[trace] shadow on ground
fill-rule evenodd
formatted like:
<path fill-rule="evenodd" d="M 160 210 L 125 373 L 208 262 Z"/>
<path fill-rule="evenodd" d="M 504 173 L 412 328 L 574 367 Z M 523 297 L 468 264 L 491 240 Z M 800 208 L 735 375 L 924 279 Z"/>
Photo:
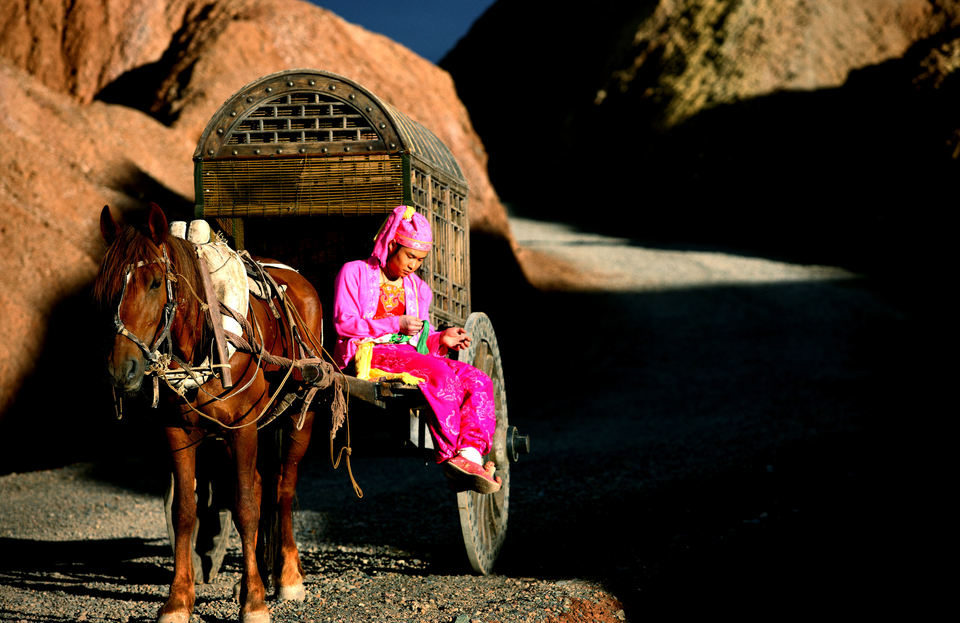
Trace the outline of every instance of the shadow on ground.
<path fill-rule="evenodd" d="M 168 555 L 169 545 L 133 537 L 110 539 L 88 539 L 77 541 L 52 541 L 28 539 L 0 538 L 0 548 L 4 553 L 0 568 L 3 584 L 41 590 L 47 584 L 59 591 L 106 598 L 127 598 L 126 594 L 101 592 L 98 596 L 96 589 L 91 589 L 89 583 L 104 580 L 148 584 L 166 584 L 169 580 L 169 572 L 153 563 L 137 560 L 147 557 Z M 56 577 L 56 582 L 50 582 L 51 575 Z"/>
<path fill-rule="evenodd" d="M 714 611 L 760 615 L 769 612 L 859 612 L 887 609 L 905 590 L 894 581 L 916 554 L 906 543 L 916 529 L 915 508 L 924 502 L 911 481 L 929 421 L 916 416 L 906 428 L 903 416 L 924 411 L 924 371 L 914 366 L 925 331 L 916 323 L 911 304 L 898 301 L 869 279 L 697 288 L 651 293 L 541 293 L 475 278 L 475 308 L 489 313 L 497 330 L 505 369 L 510 422 L 533 437 L 533 453 L 513 467 L 508 540 L 498 563 L 498 572 L 510 576 L 597 579 L 625 603 L 630 621 L 657 612 L 678 614 Z M 300 496 L 301 507 L 326 512 L 325 536 L 334 542 L 375 543 L 412 551 L 429 561 L 431 573 L 462 573 L 465 568 L 453 501 L 435 467 L 363 456 L 356 453 L 353 471 L 369 493 L 362 501 L 352 500 L 343 473 Z M 311 458 L 323 471 L 327 460 L 321 451 Z"/>

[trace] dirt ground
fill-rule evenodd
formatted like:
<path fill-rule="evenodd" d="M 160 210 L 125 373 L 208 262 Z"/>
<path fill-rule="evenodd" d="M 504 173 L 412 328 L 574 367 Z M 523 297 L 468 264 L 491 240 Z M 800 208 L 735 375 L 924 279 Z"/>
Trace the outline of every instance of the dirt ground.
<path fill-rule="evenodd" d="M 579 233 L 557 225 L 514 219 L 512 224 L 528 276 L 544 290 L 477 291 L 496 328 L 506 375 L 510 423 L 532 438 L 533 452 L 513 466 L 508 537 L 494 575 L 479 578 L 467 573 L 453 498 L 435 467 L 417 458 L 356 449 L 352 468 L 366 495 L 356 500 L 344 473 L 331 471 L 322 441 L 309 453 L 299 490 L 296 524 L 308 578 L 306 602 L 272 604 L 274 621 L 553 621 L 557 622 L 673 620 L 706 614 L 769 619 L 875 614 L 903 607 L 915 614 L 926 606 L 909 593 L 918 547 L 929 538 L 922 530 L 923 495 L 909 476 L 918 455 L 914 433 L 902 426 L 904 414 L 916 411 L 916 369 L 910 366 L 919 334 L 912 312 L 888 285 L 835 268 L 796 265 L 712 250 L 644 247 L 631 240 Z M 139 424 L 128 422 L 127 446 L 91 461 L 53 470 L 0 476 L 0 621 L 149 621 L 159 607 L 172 572 L 158 495 L 164 483 L 159 455 L 134 447 Z M 219 580 L 199 587 L 195 621 L 230 621 L 237 615 L 230 594 L 240 563 L 234 542 Z"/>

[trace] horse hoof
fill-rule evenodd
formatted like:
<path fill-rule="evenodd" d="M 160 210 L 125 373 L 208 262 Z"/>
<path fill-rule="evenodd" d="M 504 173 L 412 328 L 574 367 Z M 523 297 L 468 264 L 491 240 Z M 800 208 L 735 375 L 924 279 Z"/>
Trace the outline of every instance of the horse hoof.
<path fill-rule="evenodd" d="M 241 614 L 240 623 L 270 623 L 270 616 L 268 611 L 262 611 L 264 612 L 246 613 Z"/>
<path fill-rule="evenodd" d="M 281 586 L 279 596 L 280 600 L 303 601 L 306 599 L 306 593 L 304 584 L 302 582 L 298 584 L 290 586 Z"/>
<path fill-rule="evenodd" d="M 180 612 L 178 613 L 171 613 L 160 615 L 156 623 L 189 623 L 190 615 L 187 613 Z"/>

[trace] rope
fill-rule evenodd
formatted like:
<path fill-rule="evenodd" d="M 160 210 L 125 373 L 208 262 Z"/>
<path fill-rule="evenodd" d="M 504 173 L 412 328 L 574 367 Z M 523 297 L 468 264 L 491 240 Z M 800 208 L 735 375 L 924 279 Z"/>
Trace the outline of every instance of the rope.
<path fill-rule="evenodd" d="M 175 279 L 175 282 L 180 283 L 186 284 L 188 288 L 195 298 L 199 304 L 202 312 L 206 312 L 209 307 L 208 303 L 199 297 L 193 288 L 186 276 L 180 273 L 175 273 L 176 277 L 181 277 L 182 279 Z"/>
<path fill-rule="evenodd" d="M 117 395 L 115 387 L 111 383 L 111 390 L 114 401 L 115 413 L 117 421 L 122 420 L 123 416 L 123 410 L 122 397 Z"/>
<path fill-rule="evenodd" d="M 162 355 L 148 369 L 148 373 L 155 373 L 175 393 L 181 397 L 188 408 L 198 415 L 217 424 L 224 429 L 233 430 L 244 428 L 257 423 L 266 413 L 284 387 L 292 372 L 296 362 L 292 360 L 283 379 L 261 412 L 254 420 L 237 426 L 225 424 L 219 420 L 199 410 L 185 397 L 183 389 L 174 386 L 169 379 L 177 371 L 170 368 L 171 356 Z M 264 346 L 260 344 L 260 348 L 255 350 L 251 348 L 246 352 L 257 356 L 257 364 L 254 373 L 245 385 L 225 396 L 213 396 L 201 387 L 202 383 L 198 383 L 198 391 L 201 391 L 213 400 L 222 401 L 229 399 L 248 389 L 255 379 L 261 367 L 263 360 Z M 197 301 L 203 312 L 208 309 L 207 303 L 198 295 L 184 275 L 178 273 L 175 275 L 184 279 L 174 281 L 186 283 L 191 293 Z M 181 370 L 196 381 L 199 381 L 193 370 L 188 364 L 178 359 L 177 363 L 181 366 Z M 242 325 L 256 342 L 257 322 L 252 326 L 243 318 Z M 222 309 L 231 309 L 222 305 L 217 305 Z M 233 316 L 239 315 L 233 312 Z"/>
<path fill-rule="evenodd" d="M 332 405 L 332 409 L 336 414 L 339 410 L 337 403 L 339 400 L 342 405 L 342 411 L 346 428 L 346 442 L 337 455 L 336 459 L 334 459 L 334 444 L 336 431 L 332 430 L 330 437 L 330 453 L 331 463 L 334 470 L 338 469 L 341 461 L 346 454 L 346 465 L 349 477 L 356 496 L 361 499 L 363 498 L 363 492 L 353 474 L 350 458 L 352 454 L 352 448 L 350 438 L 350 425 L 347 413 L 348 398 L 344 399 L 343 384 L 343 376 L 338 376 L 335 380 L 334 404 Z"/>
<path fill-rule="evenodd" d="M 290 366 L 287 370 L 286 374 L 274 393 L 255 419 L 240 425 L 231 425 L 225 424 L 219 420 L 202 412 L 192 405 L 190 401 L 186 399 L 180 391 L 172 385 L 167 378 L 168 375 L 166 371 L 158 371 L 158 375 L 162 378 L 169 388 L 183 398 L 184 402 L 193 412 L 210 421 L 214 422 L 223 428 L 229 430 L 235 430 L 245 428 L 260 421 L 266 413 L 284 387 L 292 372 L 295 366 Z M 265 426 L 276 418 L 272 418 L 258 428 Z M 251 379 L 251 384 L 256 375 L 256 372 Z"/>
<path fill-rule="evenodd" d="M 297 326 L 304 328 L 305 338 L 309 340 L 311 346 L 319 352 L 322 357 L 304 361 L 316 361 L 333 381 L 334 389 L 331 411 L 330 456 L 333 469 L 337 469 L 344 458 L 350 480 L 354 491 L 358 498 L 363 498 L 363 491 L 353 474 L 351 461 L 352 449 L 349 418 L 348 393 L 344 392 L 342 374 L 332 371 L 333 365 L 324 361 L 324 357 L 332 362 L 333 358 L 308 328 L 298 310 L 281 291 L 266 271 L 258 270 L 260 274 L 270 278 L 270 284 L 280 297 L 289 316 L 293 316 L 291 334 Z M 346 437 L 345 444 L 335 456 L 335 435 L 344 422 L 346 426 Z M 290 360 L 265 353 L 265 360 L 274 365 L 286 365 Z M 249 347 L 241 337 L 228 334 L 228 339 L 240 350 Z M 311 395 L 304 403 L 297 426 L 298 430 L 302 427 L 306 412 L 309 406 Z M 246 319 L 230 308 L 225 308 L 243 327 Z M 245 259 L 253 260 L 247 255 Z"/>
<path fill-rule="evenodd" d="M 295 368 L 299 368 L 304 360 L 296 358 L 290 359 L 267 352 L 263 344 L 256 340 L 258 324 L 254 315 L 254 326 L 250 325 L 249 321 L 234 310 L 217 302 L 221 312 L 225 311 L 242 325 L 243 331 L 252 336 L 255 347 L 242 337 L 231 333 L 226 334 L 227 339 L 240 350 L 257 356 L 257 371 L 263 362 L 286 368 L 286 373 L 272 396 L 261 412 L 254 420 L 238 426 L 227 425 L 203 413 L 184 400 L 190 409 L 209 420 L 216 422 L 225 429 L 240 429 L 260 421 L 281 393 Z M 305 325 L 296 308 L 270 277 L 270 283 L 288 314 L 288 321 L 291 336 L 295 335 L 296 325 L 290 315 L 291 311 L 301 323 Z M 298 424 L 298 430 L 302 428 L 304 418 L 310 402 L 306 400 Z M 229 398 L 248 388 L 256 376 L 256 372 L 243 388 L 231 393 Z M 306 333 L 315 347 L 318 341 L 307 328 Z M 262 428 L 278 417 L 279 412 L 258 427 Z M 191 286 L 190 291 L 202 306 L 205 305 Z M 326 362 L 319 360 L 316 362 L 328 372 Z M 260 268 L 259 274 L 265 278 L 269 278 L 268 274 Z M 162 376 L 169 387 L 165 370 Z M 228 397 L 211 397 L 216 400 L 224 400 Z"/>
<path fill-rule="evenodd" d="M 247 390 L 255 379 L 261 365 L 261 360 L 258 358 L 255 372 L 244 386 L 235 389 L 226 395 L 220 396 L 213 395 L 201 387 L 205 383 L 201 377 L 191 375 L 192 379 L 198 383 L 198 390 L 213 401 L 225 401 Z M 242 327 L 255 339 L 256 328 L 250 326 L 245 317 L 239 317 L 237 312 L 217 301 L 217 305 L 221 312 L 228 310 L 234 318 L 241 322 Z M 186 276 L 176 272 L 176 276 L 181 277 L 200 307 L 202 312 L 206 312 L 209 308 L 208 304 L 196 293 Z M 183 397 L 183 391 L 171 386 L 164 376 L 165 383 L 179 395 Z M 177 360 L 181 367 L 189 371 L 194 370 L 187 363 Z M 226 367 L 230 364 L 207 364 L 211 372 L 214 367 Z M 162 373 L 170 373 L 169 369 L 157 369 L 158 376 Z M 246 351 L 251 354 L 256 354 L 252 348 Z M 211 352 L 213 347 L 211 344 Z"/>
<path fill-rule="evenodd" d="M 349 393 L 344 391 L 342 374 L 333 374 L 334 391 L 331 406 L 330 458 L 333 469 L 337 470 L 344 457 L 349 479 L 354 491 L 358 498 L 363 498 L 363 491 L 353 474 L 351 461 L 352 451 L 349 416 L 348 399 Z M 326 371 L 326 362 L 322 361 L 323 355 L 332 362 L 333 358 L 322 346 L 310 330 L 306 328 L 305 333 L 312 346 L 321 353 L 321 361 Z M 344 445 L 334 459 L 335 436 L 342 424 L 346 424 L 346 437 Z M 288 312 L 294 316 L 299 326 L 307 327 L 296 307 L 289 303 L 285 296 L 282 300 Z M 303 418 L 305 414 L 307 405 L 305 404 L 298 427 L 302 426 Z"/>
<path fill-rule="evenodd" d="M 330 458 L 333 469 L 337 469 L 344 458 L 350 480 L 354 491 L 358 498 L 363 498 L 363 492 L 352 471 L 352 464 L 350 459 L 352 452 L 348 404 L 343 387 L 343 376 L 339 374 L 331 374 L 335 388 L 331 408 Z M 309 329 L 297 309 L 283 293 L 271 276 L 257 264 L 255 268 L 264 279 L 269 281 L 270 286 L 277 292 L 287 314 L 292 336 L 299 337 L 298 327 L 303 327 L 305 336 L 320 354 L 319 364 L 329 374 L 331 365 L 322 359 L 325 355 L 332 363 L 333 359 Z M 334 459 L 335 433 L 344 422 L 346 426 L 346 437 L 345 444 Z M 301 428 L 310 402 L 305 401 L 297 427 Z M 277 361 L 274 365 L 285 365 L 279 361 L 286 358 L 276 357 Z M 237 313 L 230 310 L 231 314 L 240 321 Z M 239 344 L 230 336 L 231 341 L 240 349 Z M 254 263 L 248 254 L 243 257 Z M 271 358 L 275 357 L 267 354 Z"/>
<path fill-rule="evenodd" d="M 345 457 L 345 463 L 350 481 L 356 496 L 362 500 L 363 492 L 353 473 L 351 464 L 352 448 L 349 417 L 349 393 L 344 391 L 342 374 L 336 373 L 331 375 L 333 379 L 334 389 L 331 410 L 330 458 L 333 469 L 337 470 L 341 462 Z M 307 327 L 296 307 L 292 305 L 286 297 L 281 297 L 287 312 L 295 318 L 294 327 L 301 326 L 305 328 L 304 333 L 311 344 L 321 355 L 320 359 L 326 372 L 331 372 L 327 369 L 328 363 L 322 360 L 324 356 L 332 363 L 334 359 Z M 334 459 L 335 438 L 337 432 L 342 424 L 346 424 L 346 440 Z M 298 430 L 302 426 L 308 404 L 305 402 L 298 425 Z"/>

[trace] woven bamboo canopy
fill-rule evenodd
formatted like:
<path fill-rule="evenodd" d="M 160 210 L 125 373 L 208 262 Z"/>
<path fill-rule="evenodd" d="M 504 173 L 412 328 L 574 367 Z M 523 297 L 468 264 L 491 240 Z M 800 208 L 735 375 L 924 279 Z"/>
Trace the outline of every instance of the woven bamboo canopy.
<path fill-rule="evenodd" d="M 446 145 L 427 129 L 352 80 L 321 70 L 295 69 L 268 75 L 243 87 L 221 106 L 205 128 L 194 155 L 198 214 L 209 217 L 304 215 L 320 213 L 365 214 L 387 211 L 402 203 L 413 204 L 415 191 L 409 170 L 419 167 L 465 197 L 468 188 L 457 161 Z"/>

